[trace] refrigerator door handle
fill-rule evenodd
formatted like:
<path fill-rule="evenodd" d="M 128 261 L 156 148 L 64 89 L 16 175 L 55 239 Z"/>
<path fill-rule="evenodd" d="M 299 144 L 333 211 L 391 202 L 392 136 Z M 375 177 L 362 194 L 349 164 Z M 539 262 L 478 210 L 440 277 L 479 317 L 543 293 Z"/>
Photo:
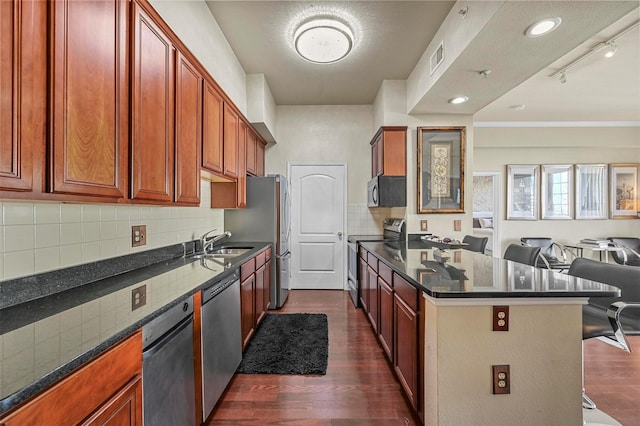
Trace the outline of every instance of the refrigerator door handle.
<path fill-rule="evenodd" d="M 287 252 L 281 255 L 277 254 L 275 257 L 278 259 L 285 259 L 291 257 L 291 253 L 292 252 L 288 251 Z"/>

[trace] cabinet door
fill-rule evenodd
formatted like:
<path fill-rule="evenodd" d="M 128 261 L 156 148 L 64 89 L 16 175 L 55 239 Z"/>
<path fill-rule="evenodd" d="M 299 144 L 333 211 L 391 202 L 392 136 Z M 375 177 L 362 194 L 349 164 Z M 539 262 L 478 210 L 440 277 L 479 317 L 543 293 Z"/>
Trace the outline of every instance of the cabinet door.
<path fill-rule="evenodd" d="M 92 426 L 99 426 L 104 425 L 111 426 L 129 426 L 142 425 L 142 377 L 137 377 L 128 384 L 109 400 L 88 419 L 81 423 L 81 425 Z"/>
<path fill-rule="evenodd" d="M 237 185 L 236 189 L 237 193 L 237 200 L 236 207 L 241 208 L 246 207 L 247 200 L 246 199 L 246 142 L 249 132 L 248 126 L 241 120 L 239 124 L 238 149 L 238 158 Z"/>
<path fill-rule="evenodd" d="M 271 258 L 271 253 L 269 250 L 267 253 L 267 261 L 265 265 L 264 282 L 264 307 L 265 311 L 270 308 L 271 300 L 271 265 L 272 267 Z"/>
<path fill-rule="evenodd" d="M 168 37 L 145 12 L 140 5 L 134 2 L 133 13 L 134 27 L 132 61 L 133 72 L 132 93 L 132 139 L 131 143 L 132 163 L 132 193 L 131 198 L 161 202 L 171 202 L 173 198 L 174 128 L 174 85 L 175 49 Z"/>
<path fill-rule="evenodd" d="M 212 83 L 206 81 L 204 90 L 203 115 L 203 135 L 202 166 L 207 170 L 218 173 L 223 173 L 223 112 L 224 102 L 222 97 Z"/>
<path fill-rule="evenodd" d="M 83 194 L 120 198 L 126 196 L 128 136 L 128 124 L 127 29 L 127 0 L 105 0 L 101 1 L 58 1 L 50 3 L 53 10 L 51 54 L 52 59 L 51 128 L 51 192 L 58 193 Z"/>
<path fill-rule="evenodd" d="M 246 169 L 247 173 L 252 175 L 256 175 L 256 158 L 257 140 L 256 136 L 254 132 L 250 130 L 247 136 L 246 143 Z"/>
<path fill-rule="evenodd" d="M 266 313 L 265 300 L 265 267 L 264 265 L 258 269 L 255 274 L 255 283 L 256 291 L 255 298 L 256 320 L 256 326 L 260 323 L 264 317 Z"/>
<path fill-rule="evenodd" d="M 377 279 L 378 281 L 378 276 L 374 269 L 370 266 L 368 266 L 368 272 L 367 270 L 368 278 L 369 307 L 368 316 L 369 320 L 374 330 L 377 335 L 378 329 L 378 319 L 379 309 L 378 290 Z"/>
<path fill-rule="evenodd" d="M 382 347 L 390 361 L 393 361 L 394 346 L 393 337 L 393 330 L 394 326 L 393 321 L 394 302 L 393 293 L 393 289 L 380 277 L 378 278 L 379 304 L 379 320 L 378 329 L 379 333 L 378 337 Z"/>
<path fill-rule="evenodd" d="M 44 161 L 46 101 L 46 71 L 47 63 L 46 40 L 46 3 L 39 1 L 0 1 L 0 190 L 25 191 L 42 190 L 42 174 L 44 170 Z M 33 188 L 39 178 L 40 184 Z"/>
<path fill-rule="evenodd" d="M 176 138 L 175 143 L 176 181 L 175 198 L 176 202 L 200 205 L 200 152 L 202 140 L 202 77 L 195 67 L 179 51 L 177 62 L 176 85 Z"/>
<path fill-rule="evenodd" d="M 360 257 L 359 260 L 359 283 L 358 281 L 360 296 L 360 303 L 364 312 L 366 316 L 369 311 L 369 288 L 367 264 L 366 259 Z"/>
<path fill-rule="evenodd" d="M 256 144 L 256 176 L 265 176 L 265 144 L 259 139 Z"/>
<path fill-rule="evenodd" d="M 241 323 L 242 335 L 243 349 L 245 348 L 253 334 L 255 321 L 255 275 L 251 273 L 241 284 Z"/>
<path fill-rule="evenodd" d="M 78 424 L 94 416 L 99 417 L 100 412 L 112 408 L 114 413 L 121 411 L 117 406 L 115 395 L 142 376 L 142 334 L 139 330 L 132 336 L 119 343 L 92 361 L 80 367 L 40 394 L 29 400 L 5 417 L 0 417 L 0 422 L 3 426 L 42 425 L 61 425 Z M 135 424 L 142 424 L 142 400 L 136 392 L 135 406 L 128 405 L 135 410 Z M 127 405 L 124 401 L 131 398 L 123 397 L 123 404 Z M 127 409 L 122 408 L 126 414 Z"/>
<path fill-rule="evenodd" d="M 224 175 L 228 177 L 235 178 L 238 176 L 238 152 L 239 130 L 239 116 L 232 107 L 225 103 L 224 108 L 224 126 L 223 130 L 224 134 Z"/>
<path fill-rule="evenodd" d="M 415 311 L 410 307 L 396 294 L 394 298 L 394 343 L 395 351 L 393 365 L 398 378 L 406 394 L 414 409 L 418 410 L 418 376 L 419 368 L 418 359 L 419 355 L 418 348 L 418 317 Z"/>

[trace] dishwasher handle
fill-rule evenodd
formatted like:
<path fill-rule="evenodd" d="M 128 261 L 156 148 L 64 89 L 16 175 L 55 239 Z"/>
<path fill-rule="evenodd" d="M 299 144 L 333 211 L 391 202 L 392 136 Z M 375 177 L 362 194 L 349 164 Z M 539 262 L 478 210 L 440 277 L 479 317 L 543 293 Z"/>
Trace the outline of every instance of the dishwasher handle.
<path fill-rule="evenodd" d="M 169 331 L 164 335 L 158 339 L 145 349 L 143 351 L 143 360 L 145 360 L 152 356 L 162 349 L 165 345 L 183 330 L 190 325 L 193 321 L 193 312 L 177 324 Z"/>

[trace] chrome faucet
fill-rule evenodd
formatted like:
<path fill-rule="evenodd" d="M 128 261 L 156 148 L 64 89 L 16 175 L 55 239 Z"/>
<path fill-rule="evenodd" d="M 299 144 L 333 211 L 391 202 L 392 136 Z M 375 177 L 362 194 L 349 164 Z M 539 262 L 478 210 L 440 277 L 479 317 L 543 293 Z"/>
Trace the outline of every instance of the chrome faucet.
<path fill-rule="evenodd" d="M 213 237 L 209 237 L 209 235 L 217 230 L 216 228 L 205 233 L 200 239 L 200 246 L 203 253 L 206 253 L 208 249 L 211 249 L 215 243 L 227 238 L 231 237 L 231 232 L 227 231 L 221 234 L 215 235 Z"/>

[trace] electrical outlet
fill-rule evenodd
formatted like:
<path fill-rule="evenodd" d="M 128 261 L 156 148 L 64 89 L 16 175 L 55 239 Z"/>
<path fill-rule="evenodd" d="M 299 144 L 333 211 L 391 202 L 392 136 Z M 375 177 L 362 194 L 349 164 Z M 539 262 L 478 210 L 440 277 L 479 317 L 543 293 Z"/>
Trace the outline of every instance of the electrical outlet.
<path fill-rule="evenodd" d="M 428 220 L 420 220 L 420 228 L 421 232 L 427 232 L 428 230 Z"/>
<path fill-rule="evenodd" d="M 146 303 L 146 284 L 132 290 L 131 309 L 133 311 L 145 305 Z"/>
<path fill-rule="evenodd" d="M 136 247 L 146 245 L 146 225 L 140 225 L 136 226 L 132 226 L 132 247 Z"/>
<path fill-rule="evenodd" d="M 454 220 L 454 231 L 461 231 L 461 220 Z"/>
<path fill-rule="evenodd" d="M 493 331 L 508 331 L 509 327 L 509 306 L 493 306 Z"/>
<path fill-rule="evenodd" d="M 493 375 L 493 394 L 510 394 L 510 365 L 492 365 Z"/>

